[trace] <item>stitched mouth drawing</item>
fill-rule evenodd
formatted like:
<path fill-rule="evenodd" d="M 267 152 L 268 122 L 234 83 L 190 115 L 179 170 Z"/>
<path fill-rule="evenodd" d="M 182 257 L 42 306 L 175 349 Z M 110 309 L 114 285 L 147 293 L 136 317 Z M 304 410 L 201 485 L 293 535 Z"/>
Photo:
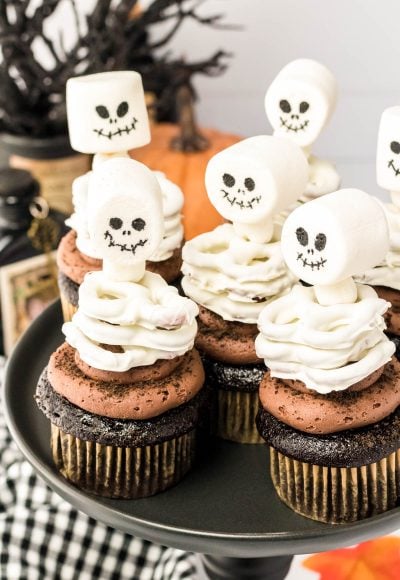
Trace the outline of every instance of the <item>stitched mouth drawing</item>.
<path fill-rule="evenodd" d="M 313 270 L 315 269 L 319 270 L 324 267 L 325 264 L 327 260 L 322 258 L 320 259 L 322 260 L 312 261 L 308 261 L 304 256 L 303 258 L 303 253 L 298 253 L 297 260 L 301 260 L 303 264 L 303 267 L 309 267 Z"/>
<path fill-rule="evenodd" d="M 392 169 L 396 176 L 398 176 L 400 173 L 400 169 L 396 168 L 394 164 L 394 160 L 393 159 L 388 162 L 388 167 Z"/>
<path fill-rule="evenodd" d="M 230 195 L 225 189 L 220 189 L 223 194 L 223 198 L 229 202 L 232 207 L 235 205 L 243 209 L 253 209 L 254 205 L 259 204 L 261 200 L 261 196 L 257 196 L 252 198 L 251 200 L 247 200 L 239 199 L 235 196 Z"/>
<path fill-rule="evenodd" d="M 296 133 L 299 131 L 304 131 L 307 127 L 309 124 L 309 120 L 305 120 L 304 122 L 299 125 L 291 125 L 281 117 L 280 116 L 281 125 L 287 129 L 287 131 L 291 131 Z"/>
<path fill-rule="evenodd" d="M 130 126 L 126 125 L 125 127 L 112 130 L 108 131 L 108 132 L 103 129 L 92 129 L 99 137 L 101 136 L 106 138 L 110 140 L 114 137 L 124 135 L 128 135 L 136 129 L 136 125 L 139 121 L 134 117 Z"/>
<path fill-rule="evenodd" d="M 116 242 L 110 232 L 107 230 L 104 235 L 104 239 L 109 241 L 108 247 L 119 247 L 122 252 L 130 252 L 135 255 L 137 247 L 143 247 L 148 241 L 148 239 L 144 239 L 139 240 L 136 244 L 121 244 Z"/>

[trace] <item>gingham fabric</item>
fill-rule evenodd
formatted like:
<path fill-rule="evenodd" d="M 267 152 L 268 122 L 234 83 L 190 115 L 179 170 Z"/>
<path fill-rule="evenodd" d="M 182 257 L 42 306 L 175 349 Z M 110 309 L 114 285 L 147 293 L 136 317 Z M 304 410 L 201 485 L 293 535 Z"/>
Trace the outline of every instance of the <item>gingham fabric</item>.
<path fill-rule="evenodd" d="M 94 520 L 75 509 L 48 488 L 21 454 L 12 440 L 4 420 L 3 411 L 0 405 L 0 580 L 175 580 L 192 579 L 196 577 L 194 555 L 158 545 L 121 533 Z"/>

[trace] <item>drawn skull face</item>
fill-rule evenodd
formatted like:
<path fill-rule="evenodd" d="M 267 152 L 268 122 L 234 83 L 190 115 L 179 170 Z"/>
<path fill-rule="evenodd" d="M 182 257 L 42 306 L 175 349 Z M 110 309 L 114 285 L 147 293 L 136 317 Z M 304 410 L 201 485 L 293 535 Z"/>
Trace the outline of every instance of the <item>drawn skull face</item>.
<path fill-rule="evenodd" d="M 119 72 L 103 73 L 69 79 L 67 83 L 67 107 L 68 121 L 71 144 L 74 149 L 87 153 L 112 153 L 126 150 L 147 144 L 150 140 L 149 124 L 140 74 L 129 71 Z"/>
<path fill-rule="evenodd" d="M 344 189 L 323 196 L 300 206 L 290 214 L 283 226 L 281 241 L 282 252 L 287 265 L 298 278 L 312 285 L 335 284 L 354 274 L 361 273 L 380 262 L 388 248 L 388 239 L 387 224 L 384 213 L 379 203 L 371 196 L 357 189 Z"/>
<path fill-rule="evenodd" d="M 275 134 L 288 137 L 302 147 L 310 146 L 317 138 L 327 122 L 335 104 L 336 96 L 336 82 L 328 69 L 319 63 L 310 60 L 302 59 L 288 64 L 278 75 L 272 83 L 266 94 L 265 101 L 266 114 L 274 130 Z"/>
<path fill-rule="evenodd" d="M 377 181 L 380 186 L 392 192 L 400 192 L 400 105 L 386 109 L 382 115 L 379 128 L 377 150 Z"/>
<path fill-rule="evenodd" d="M 308 167 L 304 156 L 300 149 L 285 139 L 262 135 L 246 139 L 228 148 L 214 156 L 208 164 L 206 172 L 206 186 L 209 197 L 212 203 L 223 217 L 233 222 L 246 224 L 257 223 L 273 215 L 297 199 L 304 190 L 308 174 Z"/>
<path fill-rule="evenodd" d="M 144 261 L 152 255 L 162 240 L 163 232 L 163 219 L 161 199 L 161 192 L 157 179 L 147 167 L 131 159 L 121 158 L 116 158 L 105 162 L 91 175 L 89 186 L 89 234 L 102 258 L 124 263 L 136 263 Z"/>

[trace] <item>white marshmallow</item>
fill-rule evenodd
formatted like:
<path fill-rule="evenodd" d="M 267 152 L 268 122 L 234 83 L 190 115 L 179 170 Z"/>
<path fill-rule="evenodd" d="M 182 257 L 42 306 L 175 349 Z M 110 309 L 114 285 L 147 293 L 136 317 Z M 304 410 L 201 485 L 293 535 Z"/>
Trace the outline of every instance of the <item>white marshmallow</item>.
<path fill-rule="evenodd" d="M 378 184 L 383 188 L 396 193 L 400 192 L 400 106 L 395 106 L 387 109 L 382 113 L 378 135 L 376 167 Z"/>
<path fill-rule="evenodd" d="M 267 91 L 265 98 L 265 105 L 266 113 L 276 135 L 288 137 L 302 147 L 309 147 L 317 138 L 327 123 L 335 107 L 337 98 L 337 85 L 336 80 L 331 71 L 319 62 L 309 59 L 298 59 L 287 64 L 277 75 Z"/>
<path fill-rule="evenodd" d="M 298 146 L 286 139 L 271 136 L 261 135 L 243 140 L 216 154 L 208 163 L 205 178 L 207 192 L 211 202 L 223 217 L 235 223 L 244 224 L 260 224 L 291 204 L 300 197 L 304 190 L 308 179 L 308 164 L 305 156 Z"/>
<path fill-rule="evenodd" d="M 290 270 L 299 278 L 313 285 L 334 285 L 345 280 L 352 275 L 360 274 L 381 262 L 389 248 L 388 226 L 385 215 L 380 203 L 373 197 L 357 189 L 342 189 L 311 201 L 295 209 L 289 216 L 283 226 L 281 242 L 283 256 Z"/>
<path fill-rule="evenodd" d="M 139 73 L 132 71 L 120 71 L 116 72 L 108 72 L 72 78 L 67 81 L 66 98 L 69 133 L 72 148 L 83 153 L 113 153 L 143 146 L 150 142 L 150 132 L 149 123 L 141 77 Z"/>
<path fill-rule="evenodd" d="M 88 228 L 89 234 L 100 256 L 110 264 L 119 264 L 124 267 L 136 264 L 143 265 L 160 244 L 164 231 L 161 190 L 156 177 L 146 166 L 132 159 L 122 158 L 114 158 L 103 163 L 92 173 L 88 189 Z"/>

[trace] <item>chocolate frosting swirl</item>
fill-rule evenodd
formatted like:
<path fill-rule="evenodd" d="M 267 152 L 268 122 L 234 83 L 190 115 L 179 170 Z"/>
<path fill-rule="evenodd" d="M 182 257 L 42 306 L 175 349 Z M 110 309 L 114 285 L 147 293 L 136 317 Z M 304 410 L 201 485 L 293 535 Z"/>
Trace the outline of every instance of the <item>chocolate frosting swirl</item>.
<path fill-rule="evenodd" d="M 314 434 L 327 434 L 364 427 L 378 422 L 393 413 L 400 404 L 400 363 L 394 356 L 391 361 L 385 366 L 384 370 L 372 384 L 368 377 L 359 382 L 354 389 L 322 395 L 305 388 L 301 390 L 291 387 L 280 379 L 272 378 L 269 372 L 265 374 L 260 386 L 260 400 L 263 408 L 280 421 L 302 432 Z"/>
<path fill-rule="evenodd" d="M 165 369 L 161 371 L 162 365 L 153 369 L 154 377 L 147 376 L 147 380 L 144 380 L 143 372 L 151 373 L 150 369 L 136 368 L 130 376 L 130 371 L 121 374 L 121 381 L 116 382 L 117 373 L 105 374 L 102 378 L 110 380 L 97 380 L 87 375 L 75 364 L 75 350 L 68 343 L 63 343 L 51 357 L 48 366 L 48 378 L 54 390 L 76 406 L 91 413 L 111 418 L 122 419 L 137 419 L 141 420 L 156 417 L 187 402 L 199 392 L 204 382 L 204 371 L 199 355 L 195 349 L 188 352 L 179 360 L 180 364 L 173 368 L 170 373 L 165 375 Z M 136 380 L 129 383 L 125 382 L 129 376 L 133 379 L 136 372 Z"/>

